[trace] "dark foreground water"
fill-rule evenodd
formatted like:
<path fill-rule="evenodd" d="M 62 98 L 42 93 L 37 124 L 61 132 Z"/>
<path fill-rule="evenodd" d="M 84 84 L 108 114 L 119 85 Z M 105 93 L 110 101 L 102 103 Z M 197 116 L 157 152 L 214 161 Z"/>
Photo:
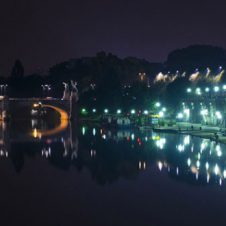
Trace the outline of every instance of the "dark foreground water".
<path fill-rule="evenodd" d="M 2 125 L 1 135 L 0 166 L 0 225 L 19 225 L 23 226 L 44 225 L 52 226 L 83 225 L 95 225 L 99 226 L 118 225 L 156 225 L 226 225 L 226 147 L 206 140 L 184 135 L 162 134 L 157 134 L 150 131 L 124 130 L 109 130 L 95 126 L 82 126 L 78 128 L 69 124 L 66 130 L 60 132 L 54 129 L 53 125 L 49 127 L 42 123 L 33 122 L 28 124 L 24 122 L 12 125 Z"/>

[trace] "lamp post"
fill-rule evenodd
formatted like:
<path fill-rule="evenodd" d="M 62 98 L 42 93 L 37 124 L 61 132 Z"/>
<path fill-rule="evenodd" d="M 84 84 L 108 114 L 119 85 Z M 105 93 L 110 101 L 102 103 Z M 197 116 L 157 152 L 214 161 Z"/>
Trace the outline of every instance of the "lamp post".
<path fill-rule="evenodd" d="M 51 85 L 49 84 L 43 84 L 42 86 L 41 84 L 43 95 L 42 93 L 43 97 L 43 98 L 47 97 L 48 93 L 51 89 Z"/>

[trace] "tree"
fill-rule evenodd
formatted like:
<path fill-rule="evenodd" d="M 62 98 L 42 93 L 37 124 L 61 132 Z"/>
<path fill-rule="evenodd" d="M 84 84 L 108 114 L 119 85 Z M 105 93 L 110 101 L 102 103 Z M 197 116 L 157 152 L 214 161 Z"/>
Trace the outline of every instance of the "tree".
<path fill-rule="evenodd" d="M 20 60 L 17 59 L 15 62 L 15 63 L 12 69 L 11 76 L 13 78 L 23 78 L 24 74 L 24 68 Z"/>

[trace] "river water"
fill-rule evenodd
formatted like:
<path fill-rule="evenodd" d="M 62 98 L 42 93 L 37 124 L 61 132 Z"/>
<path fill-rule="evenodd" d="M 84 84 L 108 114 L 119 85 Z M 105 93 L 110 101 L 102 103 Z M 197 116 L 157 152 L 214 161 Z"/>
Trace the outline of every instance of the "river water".
<path fill-rule="evenodd" d="M 160 134 L 149 131 L 140 131 L 135 129 L 125 130 L 116 130 L 103 128 L 97 125 L 83 125 L 77 126 L 69 123 L 62 131 L 57 126 L 35 121 L 1 125 L 0 176 L 1 180 L 0 191 L 0 225 L 21 225 L 25 226 L 42 225 L 54 226 L 81 225 L 95 225 L 99 226 L 112 225 L 162 225 L 226 225 L 226 147 L 211 141 L 185 135 L 167 134 Z"/>

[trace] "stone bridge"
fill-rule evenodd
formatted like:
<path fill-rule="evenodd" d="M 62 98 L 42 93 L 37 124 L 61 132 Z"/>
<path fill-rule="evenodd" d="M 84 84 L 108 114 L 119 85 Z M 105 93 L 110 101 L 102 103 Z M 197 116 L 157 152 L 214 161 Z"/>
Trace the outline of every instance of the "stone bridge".
<path fill-rule="evenodd" d="M 2 117 L 2 119 L 7 118 L 17 119 L 28 118 L 32 116 L 32 109 L 33 111 L 38 108 L 47 109 L 51 109 L 57 112 L 59 115 L 61 119 L 76 119 L 77 117 L 76 111 L 77 107 L 76 101 L 74 101 L 70 99 L 65 100 L 54 98 L 2 98 L 0 101 L 0 110 Z"/>

